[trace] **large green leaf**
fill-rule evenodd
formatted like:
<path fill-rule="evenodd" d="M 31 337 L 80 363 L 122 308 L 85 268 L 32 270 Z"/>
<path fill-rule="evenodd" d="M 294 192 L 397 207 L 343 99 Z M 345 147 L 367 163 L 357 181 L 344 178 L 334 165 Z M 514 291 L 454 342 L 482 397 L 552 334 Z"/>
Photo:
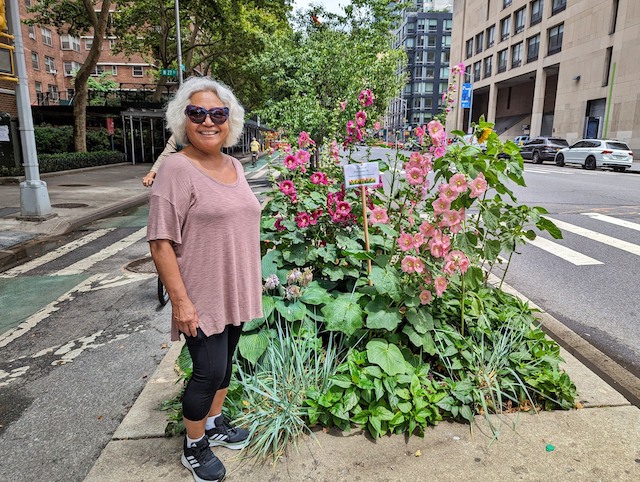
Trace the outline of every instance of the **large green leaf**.
<path fill-rule="evenodd" d="M 286 303 L 282 300 L 275 300 L 275 309 L 288 321 L 296 321 L 303 320 L 307 314 L 307 310 L 305 305 L 301 302 L 297 301 Z"/>
<path fill-rule="evenodd" d="M 280 251 L 274 249 L 274 250 L 269 251 L 262 257 L 261 264 L 262 275 L 265 279 L 271 275 L 276 274 L 279 264 L 282 260 L 282 256 Z"/>
<path fill-rule="evenodd" d="M 389 308 L 368 314 L 366 321 L 367 328 L 374 329 L 385 329 L 389 331 L 393 331 L 403 319 L 397 309 Z"/>
<path fill-rule="evenodd" d="M 307 263 L 307 259 L 308 253 L 305 245 L 301 243 L 302 244 L 295 244 L 286 249 L 282 251 L 284 259 L 299 266 L 303 266 Z"/>
<path fill-rule="evenodd" d="M 308 304 L 315 305 L 325 304 L 329 303 L 333 301 L 333 297 L 322 287 L 316 281 L 312 281 L 303 291 L 301 298 L 301 301 Z"/>
<path fill-rule="evenodd" d="M 436 353 L 436 349 L 434 341 L 432 335 L 428 332 L 424 334 L 420 334 L 415 331 L 411 326 L 405 325 L 402 331 L 406 334 L 411 342 L 417 347 L 421 348 L 430 355 L 434 355 Z"/>
<path fill-rule="evenodd" d="M 324 246 L 317 249 L 317 255 L 321 257 L 326 262 L 330 262 L 335 264 L 336 260 L 338 256 L 336 246 L 333 244 L 328 244 Z"/>
<path fill-rule="evenodd" d="M 261 330 L 260 332 L 253 334 L 242 334 L 238 343 L 238 348 L 241 356 L 248 360 L 252 363 L 255 364 L 265 351 L 268 345 L 270 336 L 270 330 Z"/>
<path fill-rule="evenodd" d="M 378 292 L 382 294 L 388 294 L 393 300 L 397 301 L 401 298 L 402 294 L 399 275 L 396 269 L 391 266 L 387 266 L 383 268 L 378 266 L 373 266 L 371 272 L 370 279 Z"/>
<path fill-rule="evenodd" d="M 275 303 L 273 297 L 267 295 L 263 295 L 262 298 L 263 317 L 252 320 L 247 322 L 243 324 L 243 331 L 246 332 L 253 330 L 263 325 L 273 312 L 275 308 Z"/>
<path fill-rule="evenodd" d="M 397 346 L 388 343 L 384 340 L 380 339 L 374 339 L 367 343 L 366 347 L 367 355 L 369 362 L 380 366 L 384 372 L 391 376 L 397 375 L 405 372 L 406 368 L 405 364 L 405 360 L 400 350 Z"/>
<path fill-rule="evenodd" d="M 405 316 L 409 322 L 414 328 L 418 333 L 423 334 L 434 329 L 433 317 L 431 313 L 424 307 L 419 307 L 417 308 L 412 308 L 407 311 Z"/>
<path fill-rule="evenodd" d="M 363 313 L 358 303 L 359 294 L 341 294 L 336 300 L 324 306 L 321 310 L 325 318 L 326 328 L 332 331 L 339 331 L 351 335 L 358 329 L 362 328 L 363 320 Z"/>

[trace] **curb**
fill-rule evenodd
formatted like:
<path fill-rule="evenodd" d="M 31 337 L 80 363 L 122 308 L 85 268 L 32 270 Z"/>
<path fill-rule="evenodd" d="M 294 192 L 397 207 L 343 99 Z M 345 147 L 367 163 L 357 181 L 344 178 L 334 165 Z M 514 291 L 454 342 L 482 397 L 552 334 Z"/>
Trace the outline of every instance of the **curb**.
<path fill-rule="evenodd" d="M 134 165 L 130 162 L 123 162 L 121 163 L 107 164 L 98 166 L 94 166 L 69 170 L 41 173 L 39 175 L 40 179 L 62 176 L 67 174 L 91 171 L 111 167 L 129 165 Z M 0 177 L 0 185 L 18 184 L 26 180 L 26 176 L 8 176 L 4 177 Z"/>

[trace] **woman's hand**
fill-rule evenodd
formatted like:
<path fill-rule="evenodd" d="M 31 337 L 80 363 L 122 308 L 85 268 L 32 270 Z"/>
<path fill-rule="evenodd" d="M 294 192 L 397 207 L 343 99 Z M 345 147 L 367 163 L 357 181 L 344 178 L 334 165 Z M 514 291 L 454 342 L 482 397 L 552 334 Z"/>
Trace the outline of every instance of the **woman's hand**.
<path fill-rule="evenodd" d="M 152 171 L 151 170 L 148 174 L 143 177 L 142 182 L 145 187 L 149 187 L 153 184 L 156 173 Z"/>
<path fill-rule="evenodd" d="M 172 300 L 172 319 L 178 330 L 188 336 L 197 337 L 198 317 L 195 307 L 189 298 L 174 303 Z"/>

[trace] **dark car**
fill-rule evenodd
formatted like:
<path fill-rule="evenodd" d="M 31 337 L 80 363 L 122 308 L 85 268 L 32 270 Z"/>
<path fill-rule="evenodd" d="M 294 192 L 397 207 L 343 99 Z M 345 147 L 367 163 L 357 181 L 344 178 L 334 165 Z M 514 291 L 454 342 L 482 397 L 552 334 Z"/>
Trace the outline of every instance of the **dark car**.
<path fill-rule="evenodd" d="M 544 137 L 538 137 L 530 140 L 521 147 L 521 155 L 523 159 L 531 160 L 535 163 L 541 163 L 544 161 L 554 161 L 555 155 L 560 149 L 570 146 L 564 138 Z"/>

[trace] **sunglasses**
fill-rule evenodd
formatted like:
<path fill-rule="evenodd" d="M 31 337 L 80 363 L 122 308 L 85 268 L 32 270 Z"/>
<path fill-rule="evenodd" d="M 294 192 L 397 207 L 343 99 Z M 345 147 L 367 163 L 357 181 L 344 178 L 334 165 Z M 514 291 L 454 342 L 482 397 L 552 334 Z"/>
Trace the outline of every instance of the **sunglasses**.
<path fill-rule="evenodd" d="M 189 119 L 192 122 L 196 124 L 200 124 L 204 123 L 207 116 L 208 115 L 213 123 L 217 125 L 220 125 L 226 122 L 229 116 L 229 107 L 215 107 L 208 110 L 203 107 L 194 105 L 188 105 L 185 110 L 185 114 Z"/>

